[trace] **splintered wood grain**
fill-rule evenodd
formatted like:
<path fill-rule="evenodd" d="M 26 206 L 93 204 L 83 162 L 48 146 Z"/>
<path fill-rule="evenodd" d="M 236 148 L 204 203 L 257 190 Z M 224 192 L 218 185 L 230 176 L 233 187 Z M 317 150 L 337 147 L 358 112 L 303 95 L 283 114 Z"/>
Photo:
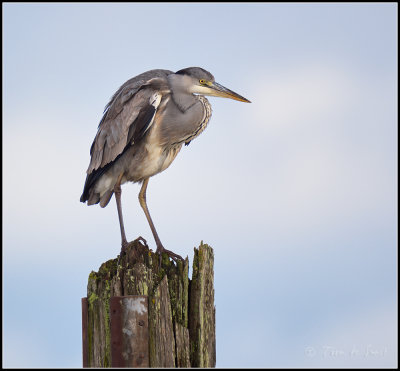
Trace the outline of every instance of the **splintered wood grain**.
<path fill-rule="evenodd" d="M 214 258 L 212 247 L 202 243 L 199 248 L 195 250 L 192 279 L 190 287 L 190 313 L 189 322 L 190 344 L 190 359 L 192 367 L 215 367 L 216 359 L 215 319 L 214 292 L 214 272 L 213 268 Z"/>
<path fill-rule="evenodd" d="M 88 359 L 89 367 L 111 367 L 110 330 L 110 308 L 109 304 L 111 292 L 111 279 L 116 273 L 117 268 L 116 259 L 105 262 L 101 265 L 98 272 L 91 272 L 88 279 L 87 293 L 88 305 L 88 328 L 87 332 L 88 342 Z"/>
<path fill-rule="evenodd" d="M 191 367 L 190 362 L 190 345 L 189 330 L 185 327 L 176 322 L 175 321 L 174 331 L 175 329 L 176 352 L 176 367 L 187 368 Z"/>
<path fill-rule="evenodd" d="M 149 311 L 150 356 L 150 367 L 175 367 L 175 342 L 169 293 L 167 276 L 164 276 L 150 300 Z"/>

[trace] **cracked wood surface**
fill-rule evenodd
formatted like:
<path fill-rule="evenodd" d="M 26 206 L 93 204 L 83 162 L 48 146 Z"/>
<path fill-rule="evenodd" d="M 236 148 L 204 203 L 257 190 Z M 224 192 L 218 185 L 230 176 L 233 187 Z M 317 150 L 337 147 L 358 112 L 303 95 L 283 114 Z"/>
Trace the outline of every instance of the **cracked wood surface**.
<path fill-rule="evenodd" d="M 141 351 L 149 359 L 144 359 L 139 363 L 126 365 L 126 367 L 182 367 L 215 367 L 216 358 L 215 343 L 215 314 L 213 281 L 214 277 L 213 267 L 214 259 L 212 248 L 203 243 L 195 249 L 192 280 L 188 278 L 189 259 L 176 263 L 171 261 L 164 254 L 160 265 L 158 255 L 153 252 L 139 238 L 129 244 L 126 255 L 122 257 L 119 266 L 116 259 L 110 260 L 102 264 L 98 272 L 90 272 L 88 283 L 87 300 L 82 300 L 82 305 L 88 305 L 82 320 L 86 322 L 87 332 L 84 344 L 84 367 L 109 367 L 113 365 L 111 354 L 112 342 L 110 311 L 110 297 L 140 295 L 148 297 L 148 333 L 147 340 L 148 353 Z M 134 344 L 138 340 L 128 342 Z M 132 336 L 140 336 L 133 333 Z M 142 341 L 146 341 L 146 336 Z"/>

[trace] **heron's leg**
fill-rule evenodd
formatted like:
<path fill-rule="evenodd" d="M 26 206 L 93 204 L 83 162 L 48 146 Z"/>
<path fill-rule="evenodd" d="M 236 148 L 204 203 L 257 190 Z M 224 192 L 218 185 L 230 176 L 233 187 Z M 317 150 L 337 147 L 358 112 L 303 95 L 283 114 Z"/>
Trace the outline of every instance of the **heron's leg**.
<path fill-rule="evenodd" d="M 155 240 L 157 247 L 157 253 L 161 254 L 160 255 L 164 252 L 170 257 L 174 260 L 180 259 L 183 260 L 183 258 L 179 255 L 172 252 L 164 248 L 161 242 L 156 230 L 148 209 L 146 199 L 146 194 L 147 186 L 150 178 L 146 178 L 143 182 L 138 198 L 139 198 L 139 202 L 145 214 L 149 224 Z"/>
<path fill-rule="evenodd" d="M 125 250 L 128 244 L 125 233 L 122 211 L 121 198 L 121 192 L 122 194 L 121 187 L 121 182 L 123 174 L 121 174 L 118 178 L 118 179 L 114 187 L 114 192 L 116 200 L 118 214 L 120 227 L 121 235 L 121 246 L 122 244 L 121 253 L 126 251 Z"/>

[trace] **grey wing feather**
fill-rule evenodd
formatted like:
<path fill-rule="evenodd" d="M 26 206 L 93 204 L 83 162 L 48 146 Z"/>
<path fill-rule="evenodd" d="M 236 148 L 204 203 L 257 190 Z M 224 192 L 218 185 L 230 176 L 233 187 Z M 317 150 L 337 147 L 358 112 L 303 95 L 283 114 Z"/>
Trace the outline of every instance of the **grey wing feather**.
<path fill-rule="evenodd" d="M 104 109 L 104 113 L 110 118 L 115 118 L 121 111 L 125 102 L 132 98 L 132 97 L 140 88 L 143 85 L 150 80 L 157 77 L 164 78 L 174 72 L 167 70 L 158 69 L 145 72 L 125 82 L 116 92 L 112 97 L 109 102 Z M 100 127 L 102 120 L 99 125 Z"/>
<path fill-rule="evenodd" d="M 133 138 L 137 138 L 143 135 L 149 128 L 152 123 L 152 118 L 160 101 L 161 97 L 169 92 L 169 88 L 165 77 L 173 71 L 161 70 L 153 70 L 140 75 L 126 82 L 114 95 L 106 107 L 103 117 L 100 122 L 96 136 L 90 150 L 91 160 L 87 172 L 89 174 L 93 171 L 103 167 L 114 160 L 123 152 L 127 145 Z"/>

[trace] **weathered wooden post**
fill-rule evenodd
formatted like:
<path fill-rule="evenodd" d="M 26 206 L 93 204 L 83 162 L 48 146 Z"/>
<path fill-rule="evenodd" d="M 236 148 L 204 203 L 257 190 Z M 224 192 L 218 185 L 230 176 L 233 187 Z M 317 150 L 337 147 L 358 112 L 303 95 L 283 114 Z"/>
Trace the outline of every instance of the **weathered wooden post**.
<path fill-rule="evenodd" d="M 160 265 L 159 256 L 148 249 L 139 237 L 128 246 L 126 255 L 122 257 L 119 266 L 116 259 L 110 260 L 102 264 L 98 272 L 91 272 L 88 279 L 87 298 L 82 298 L 82 329 L 83 367 L 215 367 L 216 357 L 214 292 L 213 251 L 211 247 L 203 243 L 195 250 L 192 279 L 188 278 L 189 259 L 177 263 L 171 262 L 165 254 Z"/>

